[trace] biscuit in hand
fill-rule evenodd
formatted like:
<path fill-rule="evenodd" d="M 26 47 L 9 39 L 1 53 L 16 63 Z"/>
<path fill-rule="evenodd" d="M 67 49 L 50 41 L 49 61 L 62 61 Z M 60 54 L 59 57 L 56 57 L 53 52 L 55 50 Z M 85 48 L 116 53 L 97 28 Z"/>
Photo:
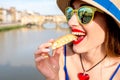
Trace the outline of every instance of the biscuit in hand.
<path fill-rule="evenodd" d="M 76 36 L 72 34 L 69 34 L 65 35 L 61 37 L 60 37 L 54 41 L 52 45 L 52 49 L 55 49 L 69 43 L 72 41 L 77 39 L 77 36 Z"/>

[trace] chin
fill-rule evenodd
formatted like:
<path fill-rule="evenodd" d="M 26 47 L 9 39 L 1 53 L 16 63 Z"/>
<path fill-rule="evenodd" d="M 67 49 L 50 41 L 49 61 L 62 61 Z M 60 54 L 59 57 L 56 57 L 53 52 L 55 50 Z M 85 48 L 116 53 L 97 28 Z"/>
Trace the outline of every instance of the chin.
<path fill-rule="evenodd" d="M 85 49 L 81 48 L 77 48 L 73 47 L 73 51 L 76 53 L 81 54 L 82 53 L 86 53 L 88 51 Z"/>

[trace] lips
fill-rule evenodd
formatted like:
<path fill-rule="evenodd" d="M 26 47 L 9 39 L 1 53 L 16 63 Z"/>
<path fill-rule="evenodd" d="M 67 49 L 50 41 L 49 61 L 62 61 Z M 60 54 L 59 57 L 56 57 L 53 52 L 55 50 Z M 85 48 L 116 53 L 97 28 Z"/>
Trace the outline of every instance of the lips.
<path fill-rule="evenodd" d="M 86 33 L 84 31 L 77 29 L 72 29 L 72 34 L 76 35 L 77 36 L 79 37 L 77 39 L 73 41 L 73 44 L 78 44 L 83 41 L 84 37 L 85 39 Z"/>
<path fill-rule="evenodd" d="M 74 39 L 73 44 L 77 44 L 81 42 L 84 38 L 84 36 L 81 36 L 76 39 L 78 40 L 75 40 Z"/>
<path fill-rule="evenodd" d="M 72 32 L 78 32 L 86 34 L 85 33 L 85 32 L 81 30 L 77 29 L 72 29 Z"/>

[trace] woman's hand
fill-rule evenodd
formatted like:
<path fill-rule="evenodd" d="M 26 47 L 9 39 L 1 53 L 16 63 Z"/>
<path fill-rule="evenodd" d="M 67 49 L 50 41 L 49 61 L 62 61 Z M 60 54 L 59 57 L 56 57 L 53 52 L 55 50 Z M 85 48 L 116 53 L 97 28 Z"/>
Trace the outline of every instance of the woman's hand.
<path fill-rule="evenodd" d="M 47 80 L 58 80 L 59 65 L 59 56 L 61 52 L 62 54 L 63 48 L 60 48 L 56 49 L 53 51 L 53 55 L 51 56 L 49 55 L 50 49 L 49 49 L 52 44 L 54 41 L 52 38 L 51 40 L 50 40 L 46 43 L 41 44 L 38 49 L 35 53 L 35 61 L 37 69 L 45 76 Z"/>

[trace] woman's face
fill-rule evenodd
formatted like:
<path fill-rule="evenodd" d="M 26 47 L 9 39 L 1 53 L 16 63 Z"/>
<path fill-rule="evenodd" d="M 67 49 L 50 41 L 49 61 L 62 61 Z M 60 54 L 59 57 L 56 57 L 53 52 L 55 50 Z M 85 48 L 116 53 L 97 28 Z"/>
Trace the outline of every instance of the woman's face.
<path fill-rule="evenodd" d="M 74 14 L 68 22 L 69 27 L 70 26 L 72 33 L 78 36 L 78 39 L 74 41 L 73 42 L 73 51 L 78 53 L 82 53 L 87 52 L 90 50 L 94 49 L 100 46 L 102 46 L 103 43 L 105 38 L 105 29 L 106 25 L 105 21 L 106 22 L 104 17 L 105 17 L 103 13 L 97 12 L 96 12 L 94 17 L 92 21 L 89 23 L 85 25 L 81 24 L 78 20 L 76 13 Z M 75 0 L 73 3 L 73 7 L 74 9 L 78 9 L 79 7 L 83 5 L 87 5 L 86 3 L 82 2 L 79 0 Z"/>

